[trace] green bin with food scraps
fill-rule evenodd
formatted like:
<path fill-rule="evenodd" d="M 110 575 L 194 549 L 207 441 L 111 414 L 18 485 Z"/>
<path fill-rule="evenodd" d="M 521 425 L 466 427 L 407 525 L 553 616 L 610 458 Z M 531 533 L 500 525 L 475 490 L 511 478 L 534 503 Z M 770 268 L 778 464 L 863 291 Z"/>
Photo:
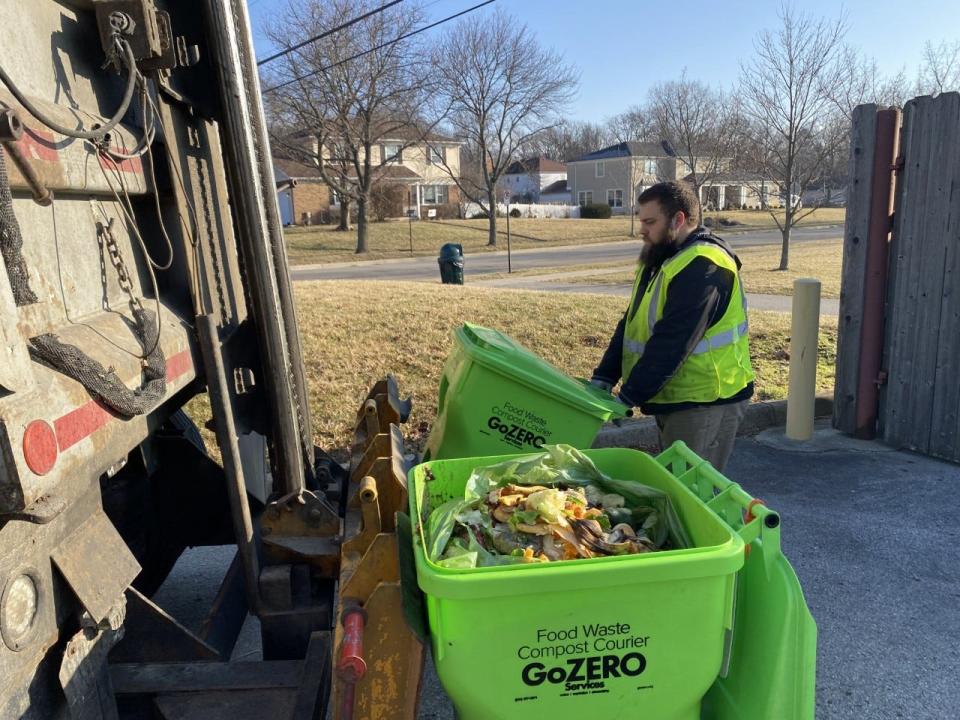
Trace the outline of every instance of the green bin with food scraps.
<path fill-rule="evenodd" d="M 534 451 L 545 444 L 567 444 L 589 448 L 604 422 L 622 419 L 631 411 L 608 393 L 581 379 L 571 377 L 513 339 L 493 329 L 466 323 L 454 331 L 454 344 L 444 364 L 440 381 L 437 412 L 424 453 L 424 460 L 481 456 Z"/>
<path fill-rule="evenodd" d="M 765 695 L 788 694 L 783 720 L 812 718 L 812 644 L 806 643 L 800 656 L 803 673 L 775 658 L 759 658 L 761 664 L 787 669 L 792 677 L 755 695 L 737 685 L 731 693 L 723 683 L 733 647 L 735 580 L 745 561 L 745 539 L 664 464 L 642 452 L 622 449 L 580 450 L 559 444 L 537 454 L 433 461 L 412 468 L 409 477 L 411 514 L 417 521 L 413 541 L 418 584 L 425 595 L 434 661 L 440 679 L 462 720 L 529 718 L 582 718 L 585 711 L 607 717 L 667 720 L 765 718 L 740 706 L 754 704 L 761 713 Z M 711 468 L 705 474 L 698 459 L 680 443 L 663 455 L 687 477 L 737 489 L 737 508 L 753 500 Z M 771 607 L 770 615 L 790 615 Z"/>

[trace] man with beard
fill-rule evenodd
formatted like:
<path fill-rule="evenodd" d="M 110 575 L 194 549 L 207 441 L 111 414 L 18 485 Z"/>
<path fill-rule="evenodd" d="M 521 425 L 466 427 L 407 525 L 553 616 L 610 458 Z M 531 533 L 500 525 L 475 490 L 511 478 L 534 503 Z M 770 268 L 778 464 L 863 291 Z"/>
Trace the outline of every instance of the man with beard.
<path fill-rule="evenodd" d="M 639 406 L 645 414 L 656 416 L 662 449 L 682 439 L 692 450 L 722 471 L 731 453 L 736 432 L 755 386 L 748 345 L 746 297 L 738 273 L 741 263 L 727 243 L 697 224 L 699 201 L 686 184 L 664 181 L 645 190 L 638 196 L 638 218 L 643 245 L 631 300 L 591 381 L 608 392 L 622 379 L 618 398 L 630 407 Z"/>

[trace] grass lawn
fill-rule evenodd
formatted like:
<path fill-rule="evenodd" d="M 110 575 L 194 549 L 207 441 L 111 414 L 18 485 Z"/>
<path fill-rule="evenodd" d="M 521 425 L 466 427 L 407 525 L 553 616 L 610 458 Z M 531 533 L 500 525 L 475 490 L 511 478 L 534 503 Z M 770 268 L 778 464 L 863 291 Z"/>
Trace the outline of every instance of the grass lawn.
<path fill-rule="evenodd" d="M 396 376 L 402 394 L 414 397 L 413 414 L 402 432 L 421 448 L 435 417 L 437 392 L 441 369 L 451 347 L 453 328 L 467 321 L 500 329 L 571 375 L 589 377 L 625 307 L 623 299 L 598 296 L 405 283 L 328 281 L 296 284 L 295 288 L 311 402 L 315 441 L 344 460 L 343 450 L 349 447 L 356 411 L 373 382 L 390 372 Z M 783 399 L 787 392 L 790 317 L 786 314 L 751 312 L 751 336 L 758 399 Z M 822 319 L 817 392 L 829 391 L 833 387 L 836 340 L 836 320 Z M 194 400 L 188 409 L 200 426 L 209 415 L 204 396 Z M 208 444 L 215 446 L 212 434 L 206 432 Z"/>
<path fill-rule="evenodd" d="M 740 211 L 709 212 L 704 215 L 704 219 L 713 218 L 718 232 L 747 229 L 772 228 L 776 227 L 773 219 L 768 211 L 746 210 Z M 814 224 L 843 224 L 845 217 L 845 208 L 818 208 L 798 222 L 796 226 L 802 226 Z M 737 222 L 740 226 L 725 227 L 719 224 L 720 218 Z M 777 211 L 778 220 L 782 223 L 784 219 L 783 211 Z M 808 211 L 801 209 L 800 215 Z"/>
<path fill-rule="evenodd" d="M 843 245 L 835 240 L 798 243 L 791 246 L 790 253 L 790 270 L 779 272 L 780 246 L 769 246 L 745 248 L 736 251 L 743 265 L 741 271 L 744 284 L 749 292 L 769 294 L 792 295 L 794 280 L 801 277 L 812 277 L 820 280 L 822 284 L 821 297 L 840 298 Z M 614 272 L 600 272 L 594 275 L 583 275 L 570 277 L 563 282 L 594 285 L 630 285 L 634 279 L 633 269 Z M 569 266 L 566 271 L 579 271 L 590 266 Z"/>
<path fill-rule="evenodd" d="M 356 231 L 338 232 L 331 226 L 289 227 L 284 231 L 291 265 L 411 257 L 411 230 L 413 238 L 413 256 L 436 256 L 441 245 L 449 241 L 463 244 L 465 253 L 492 251 L 487 245 L 487 220 L 454 220 L 410 222 L 402 220 L 370 223 L 368 233 L 368 253 L 356 255 Z M 630 217 L 617 216 L 606 220 L 586 219 L 511 219 L 511 249 L 630 240 Z M 774 227 L 771 216 L 766 211 L 737 211 L 709 215 L 726 217 L 741 222 L 742 226 L 723 228 L 723 232 Z M 843 223 L 844 209 L 819 209 L 803 220 L 799 225 Z M 501 217 L 498 221 L 498 250 L 506 250 L 506 219 Z"/>

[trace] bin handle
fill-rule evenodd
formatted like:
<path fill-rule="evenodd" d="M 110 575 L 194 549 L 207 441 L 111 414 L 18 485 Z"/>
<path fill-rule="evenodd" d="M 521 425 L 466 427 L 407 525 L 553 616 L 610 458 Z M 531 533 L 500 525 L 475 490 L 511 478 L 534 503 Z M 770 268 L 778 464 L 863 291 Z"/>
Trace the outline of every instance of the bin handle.
<path fill-rule="evenodd" d="M 751 546 L 759 539 L 758 551 L 762 552 L 765 567 L 768 573 L 781 553 L 780 544 L 780 517 L 777 512 L 769 508 L 763 500 L 753 497 L 738 484 L 728 479 L 707 462 L 698 456 L 681 441 L 678 441 L 655 457 L 658 462 L 691 490 L 701 482 L 709 483 L 710 487 L 697 487 L 695 492 L 715 514 L 741 536 L 746 546 L 745 554 L 749 556 Z M 724 501 L 732 502 L 741 507 L 739 517 L 725 517 L 716 511 L 722 494 Z"/>

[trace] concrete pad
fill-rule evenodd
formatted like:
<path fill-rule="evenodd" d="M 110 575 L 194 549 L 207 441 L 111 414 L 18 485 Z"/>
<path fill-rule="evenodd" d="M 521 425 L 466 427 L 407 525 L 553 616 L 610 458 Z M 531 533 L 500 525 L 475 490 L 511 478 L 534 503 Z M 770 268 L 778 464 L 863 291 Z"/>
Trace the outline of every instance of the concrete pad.
<path fill-rule="evenodd" d="M 960 647 L 960 513 L 956 513 L 956 492 L 960 485 L 960 466 L 843 437 L 823 426 L 808 446 L 788 446 L 775 438 L 783 429 L 766 430 L 762 437 L 739 438 L 726 475 L 781 514 L 783 551 L 796 570 L 818 627 L 817 719 L 823 720 L 884 720 L 895 718 L 934 720 L 956 717 L 960 708 Z M 453 720 L 454 712 L 431 668 L 424 679 L 418 720 Z"/>
<path fill-rule="evenodd" d="M 839 452 L 878 453 L 888 453 L 895 452 L 895 448 L 876 441 L 867 441 L 848 436 L 832 428 L 830 419 L 823 419 L 815 423 L 813 437 L 809 440 L 797 440 L 786 437 L 785 427 L 773 427 L 760 432 L 754 439 L 759 443 L 772 448 L 789 452 L 806 453 Z"/>
<path fill-rule="evenodd" d="M 832 720 L 888 719 L 937 720 L 958 715 L 960 692 L 956 680 L 960 675 L 960 515 L 955 511 L 960 475 L 959 466 L 822 431 L 811 445 L 787 447 L 772 429 L 755 438 L 738 440 L 726 475 L 781 514 L 783 551 L 796 569 L 818 628 L 817 718 Z"/>

